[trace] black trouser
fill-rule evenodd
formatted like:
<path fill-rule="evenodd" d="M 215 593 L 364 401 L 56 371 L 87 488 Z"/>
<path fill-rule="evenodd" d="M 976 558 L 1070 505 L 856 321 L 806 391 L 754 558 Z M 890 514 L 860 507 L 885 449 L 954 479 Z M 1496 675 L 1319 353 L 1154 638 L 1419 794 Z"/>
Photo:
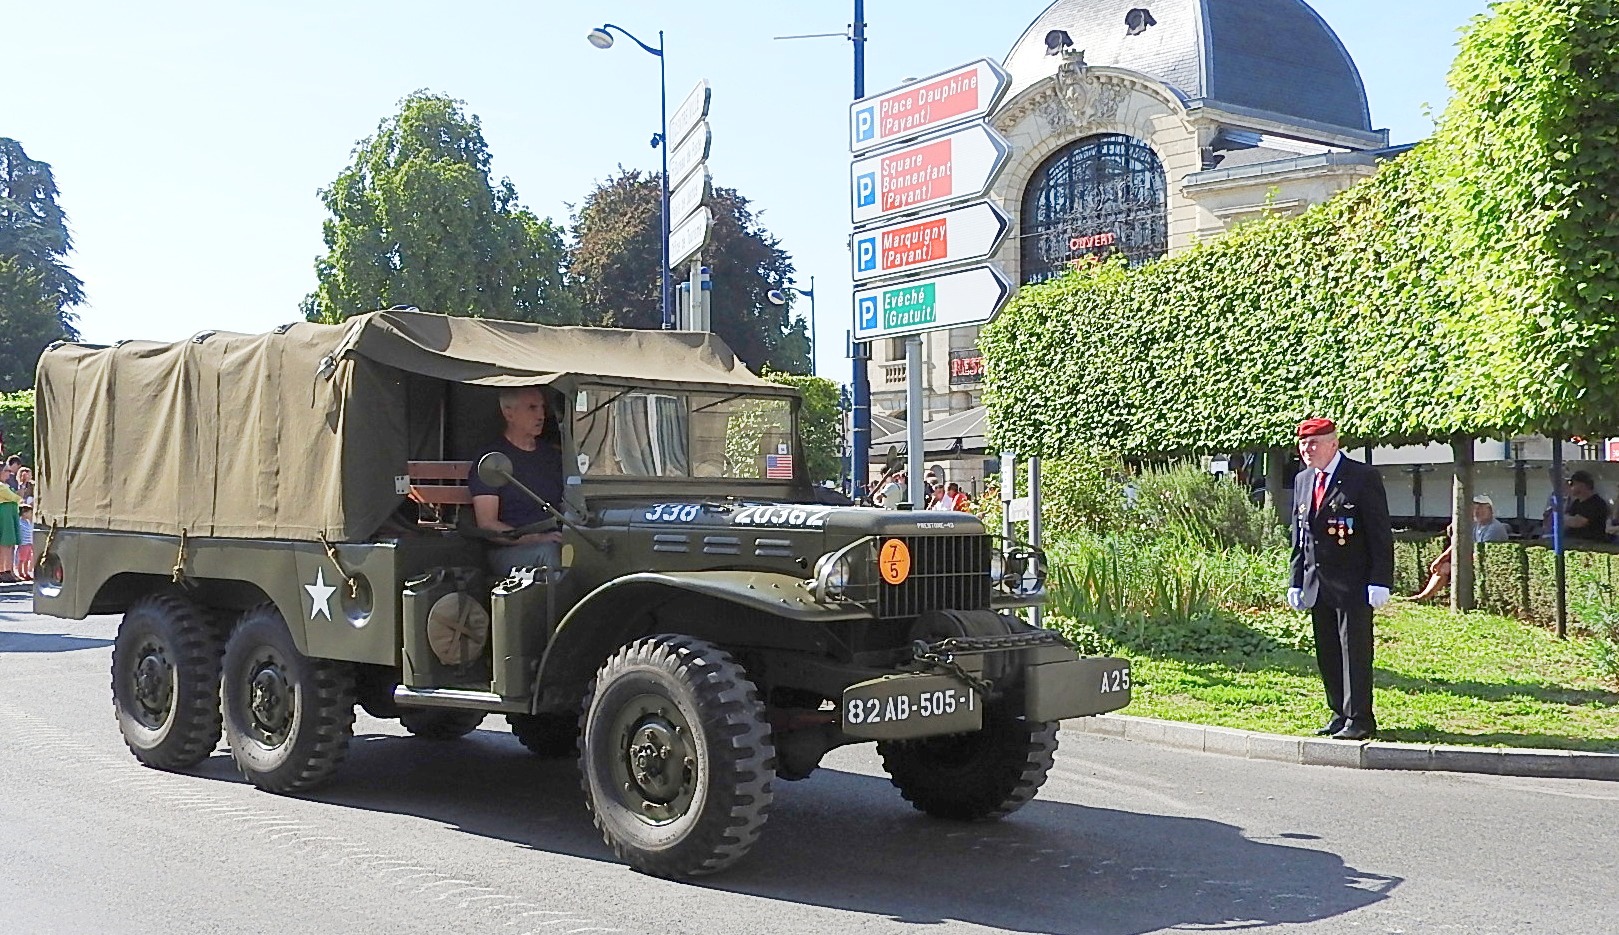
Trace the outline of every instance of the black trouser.
<path fill-rule="evenodd" d="M 1372 608 L 1366 604 L 1344 608 L 1332 606 L 1324 593 L 1311 610 L 1315 638 L 1318 667 L 1326 690 L 1328 704 L 1336 719 L 1345 719 L 1346 725 L 1375 731 L 1372 701 L 1373 636 L 1372 625 Z"/>

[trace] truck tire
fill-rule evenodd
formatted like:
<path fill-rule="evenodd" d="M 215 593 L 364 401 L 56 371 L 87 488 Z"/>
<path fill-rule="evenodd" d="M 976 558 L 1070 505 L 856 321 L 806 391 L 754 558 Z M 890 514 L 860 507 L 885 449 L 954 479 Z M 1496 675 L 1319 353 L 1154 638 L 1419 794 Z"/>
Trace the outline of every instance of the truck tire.
<path fill-rule="evenodd" d="M 126 745 L 140 762 L 159 769 L 176 770 L 191 767 L 209 755 L 220 739 L 221 723 L 219 686 L 222 645 L 218 629 L 210 623 L 205 610 L 181 595 L 164 592 L 140 597 L 127 609 L 118 628 L 112 651 L 111 686 L 116 718 Z"/>
<path fill-rule="evenodd" d="M 223 662 L 222 691 L 226 737 L 239 770 L 251 784 L 271 792 L 286 793 L 310 790 L 329 779 L 344 757 L 354 721 L 356 697 L 354 672 L 351 664 L 307 657 L 298 651 L 275 604 L 264 603 L 245 612 L 227 640 Z"/>
<path fill-rule="evenodd" d="M 577 756 L 580 733 L 580 719 L 577 715 L 558 713 L 537 714 L 510 714 L 506 716 L 513 735 L 526 748 L 537 756 L 550 759 Z"/>
<path fill-rule="evenodd" d="M 1016 717 L 997 704 L 986 708 L 983 727 L 979 732 L 906 741 L 879 742 L 878 750 L 892 783 L 914 807 L 934 817 L 964 821 L 997 819 L 1016 811 L 1036 795 L 1054 762 L 1058 724 L 1054 722 L 1035 722 Z"/>
<path fill-rule="evenodd" d="M 681 878 L 717 872 L 741 858 L 758 837 L 773 799 L 774 749 L 757 688 L 727 653 L 704 641 L 677 635 L 659 635 L 624 646 L 602 666 L 586 696 L 581 725 L 580 763 L 583 789 L 595 824 L 614 853 L 633 867 L 656 877 Z"/>
<path fill-rule="evenodd" d="M 486 717 L 485 711 L 436 708 L 405 708 L 400 713 L 399 720 L 402 726 L 415 736 L 431 740 L 453 740 L 463 737 L 477 728 Z"/>

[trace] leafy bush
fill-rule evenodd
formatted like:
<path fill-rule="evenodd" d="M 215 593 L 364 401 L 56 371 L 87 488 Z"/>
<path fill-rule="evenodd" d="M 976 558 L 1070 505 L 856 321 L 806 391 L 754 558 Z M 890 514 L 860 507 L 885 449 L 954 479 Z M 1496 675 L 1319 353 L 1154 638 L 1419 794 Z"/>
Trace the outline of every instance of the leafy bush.
<path fill-rule="evenodd" d="M 1547 626 L 1556 618 L 1555 554 L 1545 545 L 1527 542 L 1485 543 L 1477 547 L 1476 593 L 1479 609 Z M 1615 585 L 1619 570 L 1619 552 L 1603 548 L 1565 550 L 1567 606 L 1571 629 L 1595 633 L 1616 610 Z M 1442 537 L 1395 540 L 1396 563 L 1395 592 L 1413 593 L 1426 583 L 1428 565 L 1446 546 Z"/>
<path fill-rule="evenodd" d="M 1619 12 L 1610 0 L 1503 0 L 1468 30 L 1450 77 L 1455 95 L 1434 135 L 1363 182 L 1298 217 L 1251 223 L 1176 256 L 1136 269 L 1109 264 L 1024 288 L 980 337 L 988 362 L 986 393 L 994 444 L 1035 454 L 1102 446 L 1132 456 L 1215 450 L 1249 450 L 1287 443 L 1293 423 L 1304 416 L 1330 412 L 1356 440 L 1391 442 L 1522 433 L 1602 435 L 1619 428 L 1619 298 L 1619 217 L 1609 196 L 1619 157 Z"/>
<path fill-rule="evenodd" d="M 1082 535 L 1062 541 L 1050 550 L 1052 564 L 1048 608 L 1054 620 L 1069 621 L 1061 629 L 1081 647 L 1105 644 L 1121 650 L 1159 654 L 1258 654 L 1299 644 L 1298 636 L 1277 625 L 1254 625 L 1264 615 L 1239 611 L 1274 607 L 1286 590 L 1286 553 L 1277 549 L 1254 554 L 1240 550 L 1212 551 L 1185 539 L 1118 532 L 1107 536 Z"/>
<path fill-rule="evenodd" d="M 1167 534 L 1211 549 L 1240 549 L 1257 550 L 1286 544 L 1286 537 L 1271 512 L 1254 504 L 1243 487 L 1231 479 L 1215 476 L 1188 463 L 1170 467 L 1147 469 L 1137 480 L 1138 495 L 1129 520 L 1140 528 Z"/>
<path fill-rule="evenodd" d="M 4 438 L 6 456 L 17 454 L 22 457 L 24 464 L 34 465 L 34 390 L 24 390 L 0 395 L 0 433 Z"/>

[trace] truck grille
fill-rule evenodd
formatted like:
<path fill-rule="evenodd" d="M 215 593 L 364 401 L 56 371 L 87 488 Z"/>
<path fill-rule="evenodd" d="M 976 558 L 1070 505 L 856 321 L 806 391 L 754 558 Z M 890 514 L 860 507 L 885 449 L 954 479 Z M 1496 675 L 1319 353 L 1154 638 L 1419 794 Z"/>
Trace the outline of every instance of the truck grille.
<path fill-rule="evenodd" d="M 877 584 L 877 615 L 881 618 L 908 618 L 927 611 L 940 609 L 967 610 L 987 609 L 990 604 L 991 582 L 988 576 L 991 542 L 987 535 L 963 536 L 920 536 L 882 537 L 900 539 L 909 549 L 912 561 L 910 575 L 898 585 Z"/>

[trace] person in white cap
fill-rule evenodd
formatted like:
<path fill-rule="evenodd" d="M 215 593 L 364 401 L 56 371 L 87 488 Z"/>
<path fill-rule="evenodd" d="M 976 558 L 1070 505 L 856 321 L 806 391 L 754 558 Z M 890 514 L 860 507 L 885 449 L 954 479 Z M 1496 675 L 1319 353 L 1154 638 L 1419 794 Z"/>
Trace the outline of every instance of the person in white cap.
<path fill-rule="evenodd" d="M 1476 543 L 1495 542 L 1507 542 L 1510 537 L 1510 529 L 1495 516 L 1493 500 L 1486 494 L 1479 494 L 1473 497 L 1474 539 Z"/>
<path fill-rule="evenodd" d="M 1473 498 L 1472 507 L 1474 522 L 1473 530 L 1475 543 L 1496 542 L 1507 542 L 1511 536 L 1507 526 L 1495 517 L 1493 501 L 1487 494 L 1478 494 Z M 1453 543 L 1430 562 L 1428 580 L 1423 589 L 1409 599 L 1419 601 L 1437 597 L 1450 582 L 1454 552 Z M 1451 536 L 1451 527 L 1447 526 L 1447 536 Z"/>

